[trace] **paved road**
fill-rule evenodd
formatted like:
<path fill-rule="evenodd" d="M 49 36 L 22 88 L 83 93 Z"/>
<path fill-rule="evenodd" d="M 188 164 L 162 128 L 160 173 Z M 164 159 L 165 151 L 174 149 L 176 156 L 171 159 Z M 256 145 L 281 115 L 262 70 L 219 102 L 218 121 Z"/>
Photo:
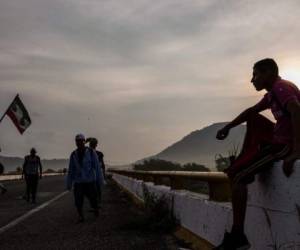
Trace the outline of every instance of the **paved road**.
<path fill-rule="evenodd" d="M 39 181 L 38 191 L 37 198 L 37 204 L 35 205 L 26 202 L 22 197 L 25 193 L 25 180 L 3 181 L 8 190 L 8 192 L 3 195 L 0 195 L 0 227 L 5 225 L 14 219 L 22 215 L 26 212 L 38 206 L 42 203 L 51 199 L 60 193 L 64 191 L 65 187 L 64 182 L 64 176 L 57 176 L 53 177 L 45 177 Z"/>
<path fill-rule="evenodd" d="M 0 249 L 20 249 L 24 250 L 45 249 L 90 249 L 113 250 L 151 250 L 178 249 L 173 237 L 169 235 L 145 230 L 139 230 L 130 225 L 141 215 L 142 211 L 138 209 L 128 200 L 127 196 L 110 182 L 105 188 L 103 198 L 103 202 L 99 218 L 94 218 L 93 214 L 88 212 L 88 203 L 85 208 L 86 218 L 86 222 L 80 224 L 76 224 L 77 216 L 73 203 L 73 198 L 71 193 L 69 193 L 2 234 L 0 234 Z M 8 185 L 10 194 L 6 197 L 2 196 L 0 202 L 1 224 L 2 226 L 9 220 L 3 217 L 3 212 L 11 219 L 33 208 L 24 201 L 15 198 L 23 188 L 21 183 L 13 182 Z M 40 203 L 50 199 L 64 190 L 63 177 L 47 177 L 40 184 Z M 16 208 L 16 212 L 10 207 L 11 203 Z"/>

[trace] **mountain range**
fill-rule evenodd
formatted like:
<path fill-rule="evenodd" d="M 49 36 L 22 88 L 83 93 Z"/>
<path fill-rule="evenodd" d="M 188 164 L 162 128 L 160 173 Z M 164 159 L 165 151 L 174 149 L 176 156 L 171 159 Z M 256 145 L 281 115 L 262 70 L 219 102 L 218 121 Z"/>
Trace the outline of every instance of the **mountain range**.
<path fill-rule="evenodd" d="M 4 165 L 5 169 L 6 174 L 7 173 L 11 171 L 15 171 L 17 167 L 22 167 L 24 160 L 24 158 L 16 157 L 0 156 L 0 162 Z M 43 168 L 43 170 L 51 169 L 56 170 L 66 168 L 68 167 L 68 160 L 66 159 L 42 159 L 41 161 Z"/>
<path fill-rule="evenodd" d="M 242 145 L 243 140 L 246 128 L 244 124 L 236 127 L 231 130 L 229 136 L 225 140 L 221 141 L 216 139 L 216 134 L 218 130 L 224 127 L 228 123 L 222 122 L 224 123 L 215 123 L 200 130 L 193 131 L 189 134 L 165 149 L 159 153 L 153 156 L 148 157 L 142 160 L 152 158 L 156 158 L 166 160 L 183 164 L 192 162 L 205 165 L 207 167 L 213 170 L 215 169 L 215 157 L 220 154 L 224 156 L 228 156 L 229 152 L 237 148 L 240 150 Z"/>
<path fill-rule="evenodd" d="M 215 157 L 220 154 L 224 156 L 228 156 L 229 152 L 237 148 L 241 148 L 244 135 L 246 129 L 245 125 L 241 125 L 231 130 L 229 135 L 225 140 L 221 141 L 216 139 L 216 132 L 228 123 L 222 122 L 224 123 L 216 123 L 198 130 L 192 132 L 157 154 L 143 159 L 137 162 L 140 162 L 146 159 L 155 158 L 179 163 L 183 164 L 192 162 L 204 165 L 212 170 L 215 170 Z M 19 157 L 14 157 L 0 156 L 0 161 L 5 167 L 5 172 L 14 171 L 18 167 L 22 167 L 24 159 Z M 52 159 L 48 160 L 44 159 L 42 162 L 43 170 L 52 169 L 56 170 L 66 168 L 68 167 L 68 159 Z"/>

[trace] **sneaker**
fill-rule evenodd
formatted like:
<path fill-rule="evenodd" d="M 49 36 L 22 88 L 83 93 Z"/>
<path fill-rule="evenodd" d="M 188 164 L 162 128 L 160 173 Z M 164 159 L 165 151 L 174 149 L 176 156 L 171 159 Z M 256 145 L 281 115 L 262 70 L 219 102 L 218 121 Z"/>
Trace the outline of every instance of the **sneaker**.
<path fill-rule="evenodd" d="M 222 243 L 218 246 L 212 249 L 215 250 L 232 250 L 234 249 L 230 249 L 231 241 L 231 234 L 227 232 L 225 232 L 224 237 Z"/>
<path fill-rule="evenodd" d="M 232 233 L 225 232 L 223 242 L 213 250 L 246 250 L 250 249 L 251 246 L 245 234 L 236 235 L 230 234 Z"/>
<path fill-rule="evenodd" d="M 2 188 L 1 194 L 5 194 L 7 191 L 7 189 L 6 188 Z"/>
<path fill-rule="evenodd" d="M 94 215 L 96 218 L 99 217 L 99 210 L 97 209 L 94 210 Z"/>
<path fill-rule="evenodd" d="M 233 245 L 235 250 L 246 250 L 250 249 L 251 246 L 245 234 L 241 233 L 243 234 L 235 235 L 231 234 L 232 236 Z"/>

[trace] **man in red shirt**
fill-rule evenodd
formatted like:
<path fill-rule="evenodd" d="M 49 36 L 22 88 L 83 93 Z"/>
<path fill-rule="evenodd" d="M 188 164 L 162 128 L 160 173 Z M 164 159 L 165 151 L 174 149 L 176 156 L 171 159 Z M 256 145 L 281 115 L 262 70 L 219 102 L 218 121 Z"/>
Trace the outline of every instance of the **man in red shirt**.
<path fill-rule="evenodd" d="M 245 110 L 232 121 L 223 128 L 217 132 L 217 139 L 222 140 L 226 138 L 229 133 L 230 129 L 245 122 L 247 123 L 247 130 L 244 141 L 243 147 L 240 154 L 225 171 L 230 179 L 232 184 L 232 196 L 233 224 L 231 233 L 226 232 L 222 243 L 214 250 L 228 250 L 249 249 L 250 245 L 244 231 L 244 226 L 247 204 L 247 185 L 254 181 L 254 175 L 272 166 L 275 160 L 284 159 L 283 170 L 284 174 L 289 177 L 293 171 L 293 165 L 296 159 L 300 159 L 300 93 L 298 88 L 291 82 L 281 79 L 278 72 L 278 66 L 274 60 L 268 58 L 254 63 L 252 82 L 257 91 L 266 90 L 267 92 L 259 103 Z M 270 108 L 276 121 L 275 124 L 263 116 L 258 113 Z"/>

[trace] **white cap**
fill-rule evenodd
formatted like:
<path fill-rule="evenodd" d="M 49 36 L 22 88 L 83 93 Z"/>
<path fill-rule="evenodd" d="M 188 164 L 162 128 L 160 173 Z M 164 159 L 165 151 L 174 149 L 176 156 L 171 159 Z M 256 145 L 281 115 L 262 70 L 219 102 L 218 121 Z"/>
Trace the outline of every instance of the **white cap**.
<path fill-rule="evenodd" d="M 75 136 L 75 140 L 85 140 L 85 136 L 82 134 L 78 134 Z"/>

